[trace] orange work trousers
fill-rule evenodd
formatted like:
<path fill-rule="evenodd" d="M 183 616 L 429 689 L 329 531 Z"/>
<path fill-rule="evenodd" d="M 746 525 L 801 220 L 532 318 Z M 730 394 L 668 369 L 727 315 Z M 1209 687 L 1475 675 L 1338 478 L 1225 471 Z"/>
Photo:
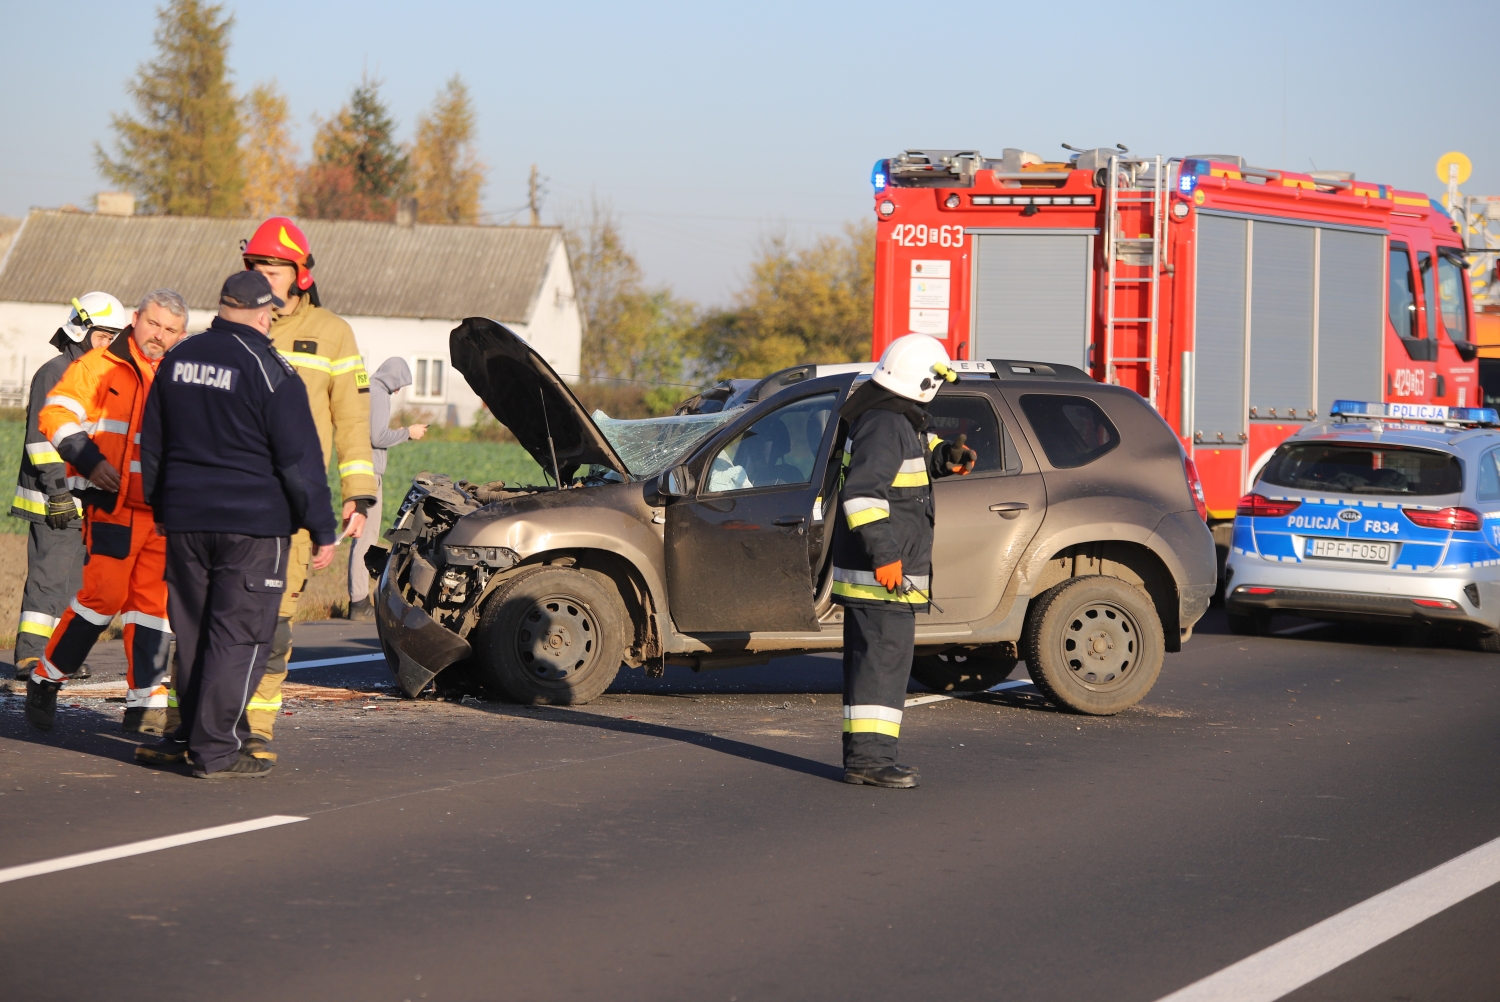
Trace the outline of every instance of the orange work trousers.
<path fill-rule="evenodd" d="M 128 522 L 86 518 L 84 529 L 86 552 L 81 588 L 64 613 L 33 676 L 60 681 L 76 673 L 98 639 L 117 613 L 121 616 L 128 669 L 126 707 L 167 708 L 169 652 L 172 637 L 167 610 L 168 587 L 165 581 L 166 539 L 156 534 L 151 510 L 127 506 Z"/>

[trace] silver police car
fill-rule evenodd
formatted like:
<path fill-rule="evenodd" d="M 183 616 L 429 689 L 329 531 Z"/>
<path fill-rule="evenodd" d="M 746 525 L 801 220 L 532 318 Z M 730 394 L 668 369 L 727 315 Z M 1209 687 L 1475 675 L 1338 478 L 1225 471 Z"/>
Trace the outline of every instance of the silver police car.
<path fill-rule="evenodd" d="M 1307 428 L 1285 441 L 1265 464 L 1252 489 L 1238 504 L 1224 590 L 1231 630 L 1245 634 L 1265 633 L 1272 614 L 1289 613 L 1314 619 L 1437 624 L 1468 633 L 1481 649 L 1500 652 L 1500 416 L 1495 409 L 1336 401 L 1330 422 Z"/>

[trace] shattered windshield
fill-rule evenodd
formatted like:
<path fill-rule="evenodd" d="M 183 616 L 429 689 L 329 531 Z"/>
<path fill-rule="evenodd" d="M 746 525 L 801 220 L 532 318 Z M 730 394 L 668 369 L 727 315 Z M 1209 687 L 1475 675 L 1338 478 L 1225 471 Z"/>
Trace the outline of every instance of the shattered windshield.
<path fill-rule="evenodd" d="M 655 476 L 671 466 L 702 439 L 743 411 L 743 406 L 714 413 L 642 419 L 613 419 L 597 409 L 592 416 L 593 421 L 624 462 L 633 478 L 640 480 Z"/>

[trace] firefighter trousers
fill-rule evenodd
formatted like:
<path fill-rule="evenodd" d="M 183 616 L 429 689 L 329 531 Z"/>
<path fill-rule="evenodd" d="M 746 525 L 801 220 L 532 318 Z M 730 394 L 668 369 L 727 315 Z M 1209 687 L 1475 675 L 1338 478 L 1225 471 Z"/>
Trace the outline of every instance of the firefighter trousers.
<path fill-rule="evenodd" d="M 32 678 L 59 681 L 76 673 L 98 639 L 117 613 L 121 616 L 127 665 L 126 708 L 166 708 L 168 704 L 167 678 L 172 631 L 167 610 L 166 539 L 157 534 L 150 509 L 128 507 L 129 523 L 107 522 L 94 518 L 86 519 L 83 535 L 86 552 L 80 589 L 65 611 Z"/>
<path fill-rule="evenodd" d="M 81 588 L 85 550 L 83 546 L 81 528 L 77 525 L 55 530 L 43 522 L 30 523 L 27 550 L 27 575 L 22 598 L 14 657 L 17 664 L 28 658 L 41 658 L 69 602 Z"/>
<path fill-rule="evenodd" d="M 312 545 L 309 533 L 304 529 L 290 538 L 290 556 L 286 576 L 287 590 L 281 598 L 272 646 L 264 672 L 246 709 L 250 732 L 269 747 L 274 735 L 274 721 L 282 706 L 282 688 L 287 676 L 292 644 L 291 620 L 295 613 L 300 596 L 306 586 L 312 554 Z M 256 755 L 275 761 L 276 754 L 267 747 Z"/>
<path fill-rule="evenodd" d="M 250 734 L 244 710 L 265 670 L 277 621 L 277 610 L 284 593 L 289 540 L 222 533 L 173 533 L 168 539 L 167 578 L 171 586 L 170 607 L 178 632 L 178 665 L 177 692 L 182 721 L 174 737 L 186 743 L 191 761 L 209 773 L 219 771 L 234 763 Z"/>
<path fill-rule="evenodd" d="M 896 764 L 898 740 L 913 656 L 916 613 L 905 603 L 890 603 L 882 607 L 854 604 L 844 606 L 844 642 L 843 751 L 845 768 L 875 768 Z"/>

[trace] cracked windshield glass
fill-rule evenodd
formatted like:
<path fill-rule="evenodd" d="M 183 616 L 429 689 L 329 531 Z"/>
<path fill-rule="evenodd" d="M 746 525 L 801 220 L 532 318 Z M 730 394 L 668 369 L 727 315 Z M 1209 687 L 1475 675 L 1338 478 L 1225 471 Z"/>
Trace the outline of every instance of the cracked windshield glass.
<path fill-rule="evenodd" d="M 710 414 L 680 415 L 643 419 L 614 419 L 597 409 L 592 415 L 592 419 L 626 465 L 633 479 L 642 480 L 655 476 L 672 465 L 712 431 L 742 412 L 742 407 Z"/>

